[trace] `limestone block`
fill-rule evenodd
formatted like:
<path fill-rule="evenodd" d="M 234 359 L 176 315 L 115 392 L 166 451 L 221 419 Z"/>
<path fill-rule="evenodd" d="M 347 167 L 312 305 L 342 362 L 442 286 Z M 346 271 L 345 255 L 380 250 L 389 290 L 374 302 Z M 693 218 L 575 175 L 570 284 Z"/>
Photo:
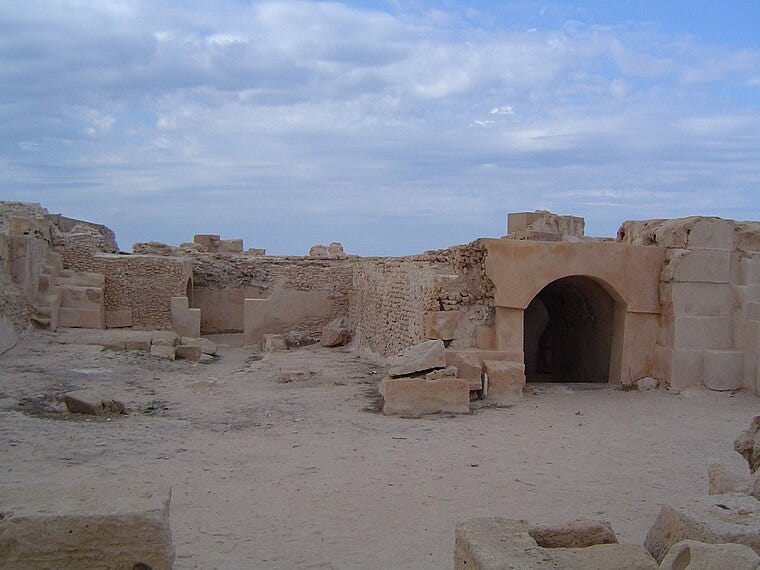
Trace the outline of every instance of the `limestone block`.
<path fill-rule="evenodd" d="M 674 322 L 674 348 L 679 349 L 730 349 L 733 345 L 733 325 L 731 319 L 718 317 L 675 317 Z"/>
<path fill-rule="evenodd" d="M 430 380 L 447 377 L 457 377 L 458 371 L 455 366 L 447 366 L 446 368 L 438 369 L 432 371 L 425 374 L 424 378 Z"/>
<path fill-rule="evenodd" d="M 734 442 L 734 450 L 741 455 L 747 462 L 752 473 L 760 469 L 760 416 L 756 416 L 750 421 L 750 425 L 738 435 Z"/>
<path fill-rule="evenodd" d="M 267 311 L 269 304 L 269 299 L 245 299 L 244 300 L 244 345 L 252 345 L 261 343 L 263 335 L 266 331 L 267 321 Z"/>
<path fill-rule="evenodd" d="M 397 355 L 389 359 L 389 375 L 393 377 L 403 376 L 419 372 L 446 367 L 445 352 L 444 344 L 442 340 L 429 340 L 409 347 L 405 349 Z"/>
<path fill-rule="evenodd" d="M 760 254 L 756 253 L 752 255 L 743 257 L 737 261 L 738 265 L 737 270 L 737 277 L 736 281 L 738 285 L 760 285 Z"/>
<path fill-rule="evenodd" d="M 743 372 L 744 360 L 744 353 L 737 351 L 713 350 L 707 350 L 703 352 L 703 380 L 706 386 L 713 390 L 733 390 L 742 388 L 744 378 Z"/>
<path fill-rule="evenodd" d="M 193 241 L 204 246 L 207 252 L 211 253 L 215 253 L 219 251 L 220 236 L 215 234 L 199 234 L 195 235 Z"/>
<path fill-rule="evenodd" d="M 104 394 L 94 389 L 85 389 L 69 392 L 64 395 L 64 402 L 68 411 L 74 413 L 94 415 L 121 414 L 125 412 L 125 404 L 109 395 Z"/>
<path fill-rule="evenodd" d="M 152 344 L 150 350 L 150 355 L 156 357 L 171 360 L 175 360 L 175 346 L 170 346 L 158 345 Z"/>
<path fill-rule="evenodd" d="M 326 347 L 331 347 L 342 346 L 348 343 L 350 336 L 348 328 L 347 328 L 343 319 L 336 319 L 321 329 L 321 344 Z"/>
<path fill-rule="evenodd" d="M 105 311 L 106 328 L 125 328 L 133 326 L 132 309 L 121 309 L 119 310 Z"/>
<path fill-rule="evenodd" d="M 731 254 L 730 250 L 704 249 L 687 250 L 681 257 L 671 259 L 671 263 L 674 263 L 672 280 L 676 282 L 728 283 L 730 278 Z"/>
<path fill-rule="evenodd" d="M 710 463 L 708 467 L 709 488 L 708 493 L 711 495 L 715 495 L 735 493 L 748 494 L 752 486 L 752 481 L 749 475 L 737 474 L 731 471 L 722 465 L 715 463 Z"/>
<path fill-rule="evenodd" d="M 195 361 L 199 361 L 202 353 L 200 346 L 180 345 L 175 348 L 175 354 L 177 358 Z"/>
<path fill-rule="evenodd" d="M 675 350 L 658 347 L 656 354 L 656 371 L 659 377 L 669 381 L 671 388 L 678 390 L 702 385 L 703 373 L 703 350 Z"/>
<path fill-rule="evenodd" d="M 495 350 L 495 331 L 493 326 L 482 326 L 477 328 L 476 333 L 476 345 L 478 349 L 487 350 Z"/>
<path fill-rule="evenodd" d="M 262 350 L 266 352 L 283 351 L 288 350 L 286 340 L 284 336 L 279 334 L 264 334 L 263 339 Z"/>
<path fill-rule="evenodd" d="M 381 382 L 380 391 L 384 399 L 383 414 L 388 415 L 420 416 L 425 414 L 444 413 L 469 413 L 469 388 L 466 380 L 448 376 L 440 378 L 428 379 L 419 377 L 405 378 L 386 378 Z"/>
<path fill-rule="evenodd" d="M 101 309 L 80 309 L 65 307 L 60 307 L 58 314 L 58 325 L 62 327 L 98 329 L 105 329 L 105 312 Z"/>
<path fill-rule="evenodd" d="M 677 282 L 675 283 L 663 283 L 661 290 L 661 300 L 664 306 L 670 305 L 672 313 L 677 316 L 732 317 L 735 309 L 738 305 L 737 297 L 732 286 L 727 284 L 685 282 Z"/>
<path fill-rule="evenodd" d="M 686 540 L 675 544 L 671 547 L 660 566 L 660 570 L 713 570 L 723 568 L 734 570 L 757 570 L 760 566 L 760 556 L 749 547 L 741 544 L 711 544 L 690 540 Z"/>
<path fill-rule="evenodd" d="M 124 350 L 137 350 L 150 351 L 151 343 L 150 338 L 142 340 L 124 340 Z"/>
<path fill-rule="evenodd" d="M 488 398 L 500 400 L 510 400 L 522 397 L 524 387 L 526 383 L 525 368 L 523 364 L 515 362 L 497 361 L 487 360 L 483 362 L 484 371 L 488 379 Z"/>
<path fill-rule="evenodd" d="M 469 390 L 482 390 L 482 377 L 483 367 L 482 362 L 477 353 L 472 351 L 464 350 L 446 349 L 445 354 L 445 360 L 446 366 L 453 366 L 457 368 L 457 376 L 468 381 Z"/>
<path fill-rule="evenodd" d="M 228 239 L 224 240 L 220 240 L 218 247 L 218 252 L 223 253 L 241 253 L 243 250 L 243 239 Z"/>
<path fill-rule="evenodd" d="M 40 485 L 2 485 L 0 489 L 0 567 L 33 569 L 60 568 L 102 568 L 167 570 L 171 568 L 174 560 L 174 549 L 169 519 L 169 509 L 171 493 L 169 489 L 123 482 L 111 485 L 84 483 L 78 480 L 69 486 L 51 483 Z"/>
<path fill-rule="evenodd" d="M 167 346 L 174 347 L 178 342 L 179 338 L 177 334 L 173 331 L 154 331 L 150 333 L 151 345 L 162 346 Z"/>
<path fill-rule="evenodd" d="M 104 299 L 103 289 L 98 287 L 90 287 L 82 286 L 67 285 L 58 287 L 61 294 L 61 301 L 62 307 L 77 309 L 98 309 L 103 307 Z"/>
<path fill-rule="evenodd" d="M 760 321 L 760 302 L 751 302 L 746 305 L 746 309 L 745 318 L 752 321 Z"/>
<path fill-rule="evenodd" d="M 713 544 L 726 543 L 734 543 L 745 544 L 760 554 L 760 501 L 751 496 L 740 494 L 722 494 L 697 497 L 681 505 L 663 506 L 643 545 L 661 563 L 671 546 L 683 540 L 691 539 Z"/>
<path fill-rule="evenodd" d="M 532 526 L 528 522 L 497 517 L 476 519 L 460 523 L 456 527 L 454 551 L 454 566 L 456 570 L 501 570 L 514 569 L 527 570 L 553 568 L 567 570 L 657 570 L 657 564 L 642 546 L 613 543 L 589 544 L 587 540 L 581 540 L 582 547 L 554 548 L 549 545 L 556 543 L 551 534 L 541 532 L 539 527 Z M 608 540 L 611 536 L 606 532 L 599 532 L 599 540 Z M 572 544 L 573 540 L 563 539 L 557 543 L 567 542 Z M 562 536 L 561 527 L 557 527 Z"/>
<path fill-rule="evenodd" d="M 706 248 L 726 250 L 733 249 L 733 242 L 735 223 L 734 221 L 711 217 L 709 218 L 701 218 L 692 226 L 688 234 L 688 248 Z"/>
<path fill-rule="evenodd" d="M 202 354 L 213 355 L 217 355 L 217 344 L 212 341 L 202 337 L 197 338 L 181 337 L 180 342 L 181 345 L 190 346 L 195 346 L 200 347 Z"/>
<path fill-rule="evenodd" d="M 189 301 L 187 297 L 170 297 L 170 304 L 172 325 L 177 334 L 181 336 L 194 337 L 200 337 L 201 310 L 196 308 L 189 308 Z"/>
<path fill-rule="evenodd" d="M 462 313 L 459 311 L 434 311 L 428 312 L 424 315 L 425 338 L 432 339 L 451 340 L 455 338 L 458 329 L 462 321 Z"/>

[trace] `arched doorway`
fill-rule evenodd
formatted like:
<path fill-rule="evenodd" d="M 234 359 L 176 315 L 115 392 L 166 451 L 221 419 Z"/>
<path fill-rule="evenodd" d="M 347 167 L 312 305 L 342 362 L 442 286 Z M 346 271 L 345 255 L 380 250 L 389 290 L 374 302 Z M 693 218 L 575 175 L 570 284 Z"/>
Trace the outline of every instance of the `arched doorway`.
<path fill-rule="evenodd" d="M 610 367 L 617 336 L 616 315 L 621 309 L 620 305 L 602 285 L 592 278 L 581 276 L 570 276 L 551 282 L 540 291 L 524 311 L 524 352 L 526 381 L 557 382 L 592 382 L 605 383 L 610 381 Z"/>

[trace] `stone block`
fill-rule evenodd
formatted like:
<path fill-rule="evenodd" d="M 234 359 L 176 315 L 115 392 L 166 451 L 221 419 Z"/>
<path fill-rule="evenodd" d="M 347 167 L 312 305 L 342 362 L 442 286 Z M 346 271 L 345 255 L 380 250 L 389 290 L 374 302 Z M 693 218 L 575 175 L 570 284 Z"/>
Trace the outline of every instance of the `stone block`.
<path fill-rule="evenodd" d="M 462 313 L 459 311 L 434 311 L 425 313 L 424 317 L 425 337 L 431 339 L 451 340 L 456 338 L 458 329 L 462 321 Z"/>
<path fill-rule="evenodd" d="M 495 331 L 493 326 L 482 326 L 477 328 L 476 333 L 476 345 L 478 349 L 485 350 L 495 350 Z"/>
<path fill-rule="evenodd" d="M 719 317 L 675 317 L 674 322 L 674 349 L 730 349 L 733 345 L 733 324 L 731 319 Z"/>
<path fill-rule="evenodd" d="M 484 370 L 488 380 L 487 397 L 499 400 L 513 400 L 522 397 L 524 387 L 526 383 L 525 368 L 523 364 L 515 362 L 486 360 L 483 363 Z"/>
<path fill-rule="evenodd" d="M 127 339 L 124 342 L 124 350 L 142 350 L 147 352 L 150 351 L 151 343 L 150 339 L 133 340 Z"/>
<path fill-rule="evenodd" d="M 101 309 L 83 309 L 64 307 L 60 307 L 58 314 L 58 325 L 62 327 L 100 329 L 105 329 L 105 312 Z"/>
<path fill-rule="evenodd" d="M 726 543 L 745 544 L 760 554 L 760 501 L 750 496 L 741 494 L 703 495 L 681 505 L 671 506 L 663 506 L 654 524 L 647 535 L 644 545 L 654 558 L 661 562 L 671 547 L 678 542 L 689 539 L 713 544 Z"/>
<path fill-rule="evenodd" d="M 678 390 L 702 385 L 703 379 L 703 351 L 699 350 L 671 350 L 671 371 L 670 382 L 671 388 Z"/>
<path fill-rule="evenodd" d="M 751 255 L 744 253 L 742 258 L 737 260 L 736 283 L 739 285 L 744 285 L 748 286 L 755 285 L 760 285 L 760 254 L 755 253 Z"/>
<path fill-rule="evenodd" d="M 190 346 L 196 346 L 200 348 L 202 354 L 213 355 L 217 355 L 217 344 L 212 341 L 202 337 L 197 338 L 181 337 L 180 342 L 181 345 Z"/>
<path fill-rule="evenodd" d="M 428 379 L 419 377 L 403 378 L 386 378 L 381 382 L 380 391 L 384 399 L 383 414 L 391 415 L 418 416 L 437 413 L 469 413 L 469 388 L 466 380 L 453 377 L 447 377 Z"/>
<path fill-rule="evenodd" d="M 616 544 L 618 540 L 612 526 L 606 521 L 579 519 L 564 524 L 545 526 L 540 525 L 530 526 L 529 534 L 542 548 L 583 548 L 599 544 Z"/>
<path fill-rule="evenodd" d="M 661 288 L 663 306 L 670 305 L 672 314 L 676 316 L 711 317 L 732 317 L 735 309 L 738 305 L 738 300 L 733 287 L 727 284 L 685 282 L 678 282 L 676 283 L 664 283 Z"/>
<path fill-rule="evenodd" d="M 171 493 L 169 489 L 130 483 L 106 484 L 88 484 L 77 481 L 67 487 L 59 484 L 3 485 L 0 489 L 0 567 L 36 569 L 51 568 L 102 568 L 167 570 L 171 568 L 174 560 L 174 549 L 169 519 L 169 510 Z"/>
<path fill-rule="evenodd" d="M 350 338 L 349 330 L 347 328 L 343 319 L 337 319 L 321 329 L 321 345 L 327 347 L 333 347 L 342 346 L 348 343 Z"/>
<path fill-rule="evenodd" d="M 133 326 L 132 309 L 119 309 L 121 310 L 105 311 L 106 328 L 127 328 Z"/>
<path fill-rule="evenodd" d="M 688 236 L 688 248 L 706 248 L 724 250 L 728 250 L 733 249 L 733 241 L 735 225 L 733 221 L 724 219 L 711 217 L 712 218 L 700 218 L 690 229 Z"/>
<path fill-rule="evenodd" d="M 87 309 L 92 310 L 103 309 L 104 295 L 103 288 L 68 285 L 58 287 L 61 295 L 61 301 L 62 307 L 77 309 Z"/>
<path fill-rule="evenodd" d="M 738 435 L 734 442 L 734 450 L 741 455 L 747 461 L 751 474 L 760 470 L 760 416 L 756 416 L 750 422 L 749 426 Z"/>
<path fill-rule="evenodd" d="M 708 464 L 708 471 L 709 487 L 708 494 L 713 495 L 728 494 L 732 493 L 749 494 L 753 483 L 749 474 L 737 474 L 731 471 L 722 465 L 715 463 Z"/>
<path fill-rule="evenodd" d="M 730 283 L 731 252 L 727 250 L 707 249 L 693 249 L 677 259 L 674 258 L 671 262 L 676 264 L 673 268 L 673 282 Z"/>
<path fill-rule="evenodd" d="M 173 331 L 154 331 L 150 333 L 151 343 L 152 346 L 167 346 L 174 347 L 178 342 L 179 338 L 177 334 Z"/>
<path fill-rule="evenodd" d="M 423 378 L 430 380 L 447 377 L 457 377 L 458 371 L 455 366 L 447 366 L 446 368 L 438 369 L 432 371 L 425 374 Z"/>
<path fill-rule="evenodd" d="M 151 356 L 171 360 L 175 360 L 175 346 L 155 345 L 151 345 L 150 352 Z"/>
<path fill-rule="evenodd" d="M 215 234 L 199 234 L 194 236 L 194 243 L 200 244 L 204 247 L 207 252 L 212 253 L 217 253 L 219 249 L 220 236 Z"/>
<path fill-rule="evenodd" d="M 760 566 L 760 556 L 747 546 L 739 544 L 711 544 L 690 540 L 686 540 L 675 544 L 670 549 L 660 565 L 660 570 L 712 570 L 724 568 L 734 570 L 757 570 Z"/>
<path fill-rule="evenodd" d="M 263 351 L 267 352 L 280 351 L 284 351 L 288 349 L 285 337 L 279 334 L 263 334 L 263 343 L 262 347 Z"/>
<path fill-rule="evenodd" d="M 397 355 L 389 359 L 389 376 L 394 377 L 403 376 L 425 371 L 446 367 L 445 352 L 444 344 L 442 340 L 429 340 L 409 347 L 405 349 Z"/>
<path fill-rule="evenodd" d="M 242 253 L 243 249 L 243 239 L 227 239 L 225 240 L 219 240 L 218 252 L 223 253 Z"/>
<path fill-rule="evenodd" d="M 642 546 L 613 543 L 591 544 L 583 547 L 555 548 L 542 544 L 533 535 L 537 527 L 531 525 L 527 522 L 496 517 L 476 519 L 460 523 L 456 527 L 454 551 L 454 566 L 456 570 L 505 570 L 509 569 L 534 570 L 550 568 L 568 570 L 606 570 L 610 569 L 643 570 L 657 570 L 657 564 Z M 551 535 L 538 535 L 538 539 L 552 543 Z M 604 532 L 601 537 L 608 536 Z"/>
<path fill-rule="evenodd" d="M 752 321 L 760 321 L 760 302 L 751 302 L 746 305 L 746 309 L 745 318 Z"/>
<path fill-rule="evenodd" d="M 201 310 L 196 308 L 189 308 L 189 301 L 187 297 L 170 297 L 170 307 L 172 322 L 172 326 L 178 335 L 195 338 L 200 336 Z"/>
<path fill-rule="evenodd" d="M 445 352 L 445 362 L 446 366 L 452 366 L 457 368 L 457 377 L 467 380 L 470 390 L 481 390 L 483 386 L 482 381 L 483 366 L 481 360 L 476 352 L 464 350 L 447 349 Z"/>
<path fill-rule="evenodd" d="M 202 352 L 200 346 L 178 345 L 180 346 L 175 347 L 175 354 L 177 358 L 195 361 L 200 361 L 201 356 Z"/>
<path fill-rule="evenodd" d="M 721 391 L 739 389 L 743 386 L 744 380 L 743 368 L 744 364 L 744 353 L 737 351 L 715 350 L 705 350 L 703 353 L 703 382 L 709 389 Z"/>
<path fill-rule="evenodd" d="M 102 393 L 94 389 L 85 389 L 69 392 L 64 395 L 64 404 L 69 412 L 90 415 L 97 415 L 120 414 L 125 413 L 125 407 L 124 403 L 108 395 Z"/>

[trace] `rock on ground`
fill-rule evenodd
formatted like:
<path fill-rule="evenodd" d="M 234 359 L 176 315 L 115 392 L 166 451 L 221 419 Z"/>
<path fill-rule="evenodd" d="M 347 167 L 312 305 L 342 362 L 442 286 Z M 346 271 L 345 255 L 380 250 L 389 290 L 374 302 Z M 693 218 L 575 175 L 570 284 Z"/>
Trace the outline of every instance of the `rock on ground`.
<path fill-rule="evenodd" d="M 670 549 L 660 565 L 660 570 L 713 570 L 717 569 L 744 570 L 758 570 L 760 566 L 760 556 L 749 547 L 741 544 L 710 544 L 692 540 L 686 540 L 674 544 Z"/>
<path fill-rule="evenodd" d="M 92 389 L 83 389 L 85 390 L 72 391 L 65 394 L 63 399 L 68 411 L 74 413 L 94 415 L 121 414 L 125 412 L 125 407 L 124 403 L 109 396 Z"/>
<path fill-rule="evenodd" d="M 389 360 L 389 376 L 394 377 L 403 376 L 425 371 L 446 367 L 445 354 L 445 347 L 442 340 L 428 340 L 409 347 L 405 349 L 397 355 Z"/>

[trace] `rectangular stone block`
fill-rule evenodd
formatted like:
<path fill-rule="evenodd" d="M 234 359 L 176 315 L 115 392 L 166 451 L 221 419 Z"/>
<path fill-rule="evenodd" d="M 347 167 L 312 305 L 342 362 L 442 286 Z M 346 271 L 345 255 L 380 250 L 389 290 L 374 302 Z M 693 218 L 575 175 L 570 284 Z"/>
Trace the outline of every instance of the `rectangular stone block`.
<path fill-rule="evenodd" d="M 457 368 L 457 376 L 467 381 L 470 390 L 482 390 L 482 371 L 483 369 L 482 362 L 476 353 L 468 351 L 463 351 L 448 349 L 445 352 L 445 360 L 446 366 L 453 366 Z"/>
<path fill-rule="evenodd" d="M 457 331 L 462 321 L 462 314 L 458 311 L 435 311 L 424 314 L 425 338 L 432 339 L 451 340 L 457 337 Z"/>
<path fill-rule="evenodd" d="M 709 388 L 715 390 L 731 390 L 740 389 L 744 382 L 744 375 L 743 371 L 744 361 L 744 353 L 739 351 L 707 350 L 703 352 L 703 382 Z"/>
<path fill-rule="evenodd" d="M 746 306 L 745 319 L 752 321 L 760 321 L 760 302 L 749 302 Z"/>
<path fill-rule="evenodd" d="M 105 311 L 106 328 L 127 328 L 133 326 L 132 309 L 119 309 L 121 310 Z"/>
<path fill-rule="evenodd" d="M 522 397 L 526 381 L 524 364 L 515 362 L 495 361 L 487 360 L 483 362 L 484 371 L 487 376 L 487 398 L 492 398 L 498 400 L 512 400 Z"/>
<path fill-rule="evenodd" d="M 720 317 L 675 317 L 674 322 L 674 349 L 730 349 L 733 345 L 733 325 L 731 319 Z"/>
<path fill-rule="evenodd" d="M 428 379 L 419 377 L 405 378 L 386 378 L 381 382 L 380 391 L 384 399 L 383 414 L 391 415 L 418 416 L 437 413 L 469 413 L 469 387 L 467 381 L 461 378 L 447 377 Z"/>
<path fill-rule="evenodd" d="M 63 307 L 78 309 L 99 309 L 103 308 L 104 296 L 102 288 L 67 285 L 58 287 L 61 295 L 61 303 Z"/>
<path fill-rule="evenodd" d="M 735 261 L 736 268 L 735 273 L 736 276 L 734 282 L 739 285 L 747 286 L 754 285 L 760 285 L 760 254 L 753 254 L 741 253 L 739 258 Z"/>
<path fill-rule="evenodd" d="M 60 307 L 58 314 L 58 325 L 62 327 L 80 328 L 105 329 L 105 317 L 104 312 L 100 309 L 80 309 L 65 307 Z"/>
<path fill-rule="evenodd" d="M 194 337 L 200 337 L 201 310 L 196 308 L 189 308 L 189 301 L 187 297 L 170 297 L 170 304 L 172 325 L 177 334 L 181 336 Z"/>
<path fill-rule="evenodd" d="M 151 356 L 169 360 L 175 360 L 175 346 L 151 345 L 150 352 Z"/>
<path fill-rule="evenodd" d="M 523 344 L 524 325 L 523 321 L 524 313 L 523 309 L 496 306 L 496 311 L 495 334 L 495 344 L 497 350 L 508 351 L 518 351 L 522 354 Z"/>
<path fill-rule="evenodd" d="M 177 358 L 195 361 L 199 361 L 201 357 L 202 352 L 200 346 L 178 345 L 180 346 L 175 347 L 175 354 Z"/>
<path fill-rule="evenodd" d="M 243 239 L 228 239 L 224 240 L 219 241 L 218 251 L 221 253 L 241 253 L 243 250 Z"/>
<path fill-rule="evenodd" d="M 493 326 L 482 326 L 477 328 L 476 333 L 476 345 L 478 349 L 485 350 L 495 350 L 495 331 Z"/>
<path fill-rule="evenodd" d="M 143 340 L 125 340 L 125 344 L 124 346 L 125 350 L 142 350 L 148 352 L 150 351 L 151 343 L 150 339 Z"/>
<path fill-rule="evenodd" d="M 677 282 L 663 285 L 661 289 L 663 294 L 662 299 L 664 306 L 670 304 L 673 316 L 682 316 L 732 317 L 735 309 L 738 305 L 738 300 L 733 287 L 728 284 L 685 282 Z"/>
<path fill-rule="evenodd" d="M 263 343 L 262 347 L 263 351 L 267 352 L 280 351 L 284 351 L 288 349 L 287 347 L 286 340 L 284 336 L 279 334 L 263 334 Z"/>
<path fill-rule="evenodd" d="M 703 379 L 703 351 L 699 350 L 672 350 L 671 359 L 671 377 L 669 378 L 672 389 L 679 390 L 702 385 Z"/>
<path fill-rule="evenodd" d="M 707 249 L 693 249 L 682 258 L 674 269 L 673 282 L 729 283 L 730 279 L 731 254 L 730 250 Z"/>
<path fill-rule="evenodd" d="M 33 485 L 0 485 L 0 554 L 0 567 L 37 569 L 50 568 L 151 568 L 155 570 L 171 569 L 174 558 L 174 548 L 169 520 L 171 490 L 154 486 L 123 483 L 117 485 L 93 484 L 75 481 L 70 486 L 50 483 Z"/>

